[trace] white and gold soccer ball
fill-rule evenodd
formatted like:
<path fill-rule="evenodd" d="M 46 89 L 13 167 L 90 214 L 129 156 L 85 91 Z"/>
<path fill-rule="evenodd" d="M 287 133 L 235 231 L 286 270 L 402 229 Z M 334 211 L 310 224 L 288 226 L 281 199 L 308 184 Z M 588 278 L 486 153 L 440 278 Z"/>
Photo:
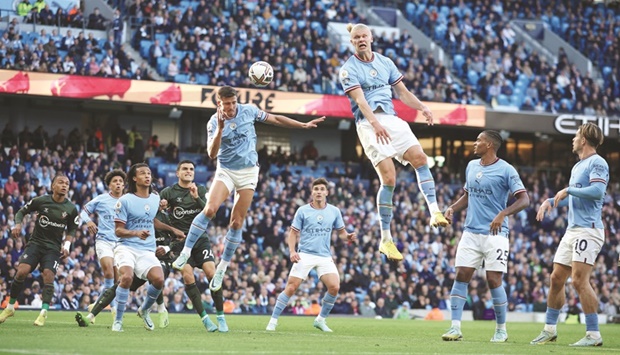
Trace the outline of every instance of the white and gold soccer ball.
<path fill-rule="evenodd" d="M 252 64 L 249 70 L 248 75 L 253 85 L 260 87 L 264 87 L 270 84 L 273 79 L 274 74 L 273 69 L 270 64 L 264 61 L 259 61 Z"/>

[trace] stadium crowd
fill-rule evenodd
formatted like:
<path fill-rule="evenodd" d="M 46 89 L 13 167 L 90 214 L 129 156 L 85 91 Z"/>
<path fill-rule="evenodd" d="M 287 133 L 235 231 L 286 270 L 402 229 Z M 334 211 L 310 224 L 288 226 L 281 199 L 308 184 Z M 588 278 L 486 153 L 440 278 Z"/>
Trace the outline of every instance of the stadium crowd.
<path fill-rule="evenodd" d="M 425 2 L 402 2 L 401 8 L 410 21 L 439 43 L 454 57 L 453 68 L 456 75 L 469 84 L 485 101 L 505 105 L 511 104 L 525 111 L 584 114 L 602 116 L 617 116 L 620 112 L 620 82 L 618 76 L 620 61 L 620 11 L 617 7 L 591 4 L 581 1 L 529 1 L 523 2 L 479 0 L 449 1 Z M 523 43 L 516 40 L 516 34 L 509 21 L 514 19 L 541 20 L 576 49 L 592 60 L 602 74 L 602 84 L 595 82 L 591 73 L 581 73 L 562 50 L 554 63 L 549 63 L 539 53 L 527 49 Z"/>
<path fill-rule="evenodd" d="M 168 81 L 188 83 L 250 87 L 246 74 L 249 65 L 258 60 L 268 61 L 274 67 L 275 77 L 269 88 L 290 91 L 342 94 L 337 75 L 348 54 L 346 45 L 331 42 L 327 35 L 327 22 L 365 22 L 365 16 L 359 12 L 355 2 L 314 0 L 306 2 L 292 0 L 285 4 L 260 0 L 255 2 L 138 0 L 109 22 L 95 12 L 88 17 L 88 28 L 100 28 L 100 24 L 111 23 L 110 39 L 96 38 L 82 31 L 62 37 L 55 33 L 21 33 L 17 18 L 8 26 L 0 42 L 0 64 L 9 69 L 136 79 L 152 79 L 151 69 L 138 58 L 133 58 L 121 48 L 116 21 L 127 20 L 134 28 L 131 43 L 157 72 Z M 525 4 L 505 1 L 471 0 L 456 2 L 447 0 L 432 4 L 427 1 L 400 2 L 407 17 L 453 56 L 453 65 L 451 69 L 417 46 L 409 33 L 402 31 L 399 37 L 375 32 L 374 50 L 392 58 L 404 75 L 404 82 L 417 96 L 426 101 L 478 104 L 477 95 L 491 105 L 511 105 L 525 111 L 613 116 L 620 114 L 620 82 L 618 78 L 620 23 L 618 10 L 574 1 L 577 6 L 567 6 L 558 1 L 529 2 Z M 562 51 L 553 64 L 515 39 L 515 34 L 508 23 L 512 19 L 540 19 L 596 63 L 604 75 L 600 84 L 588 73 L 581 73 Z M 562 10 L 558 15 L 551 11 L 557 4 Z M 456 77 L 465 84 L 459 86 Z"/>
<path fill-rule="evenodd" d="M 377 250 L 379 232 L 374 199 L 380 183 L 366 162 L 357 162 L 342 170 L 316 171 L 317 176 L 327 176 L 331 182 L 329 201 L 342 211 L 347 229 L 358 233 L 358 244 L 347 244 L 333 236 L 333 253 L 341 278 L 341 292 L 332 313 L 392 317 L 402 309 L 449 309 L 449 292 L 455 277 L 455 244 L 461 234 L 464 216 L 457 215 L 452 226 L 438 231 L 430 227 L 424 201 L 410 172 L 399 168 L 400 183 L 395 192 L 395 210 L 392 234 L 405 259 L 399 264 L 388 262 Z M 96 157 L 90 157 L 86 150 L 100 151 L 104 141 L 100 128 L 83 134 L 77 130 L 70 132 L 71 139 L 64 138 L 62 130 L 50 138 L 41 126 L 32 133 L 26 129 L 16 135 L 8 124 L 1 136 L 0 158 L 0 300 L 6 301 L 10 283 L 15 273 L 15 265 L 33 229 L 34 220 L 23 224 L 23 236 L 17 239 L 9 237 L 16 211 L 31 199 L 49 191 L 51 175 L 63 171 L 71 180 L 70 198 L 79 208 L 95 196 L 104 193 L 103 175 L 113 167 L 129 168 L 130 157 L 141 158 L 135 141 L 169 162 L 175 162 L 177 154 L 175 145 L 159 145 L 153 137 L 146 141 L 115 126 L 105 140 L 126 143 L 121 149 L 118 145 Z M 295 154 L 266 153 L 263 149 L 260 155 L 262 171 L 258 189 L 243 230 L 244 241 L 236 252 L 224 283 L 225 312 L 269 314 L 285 284 L 290 266 L 285 238 L 296 208 L 308 202 L 311 177 L 298 174 L 294 166 L 305 163 L 305 158 Z M 567 173 L 530 172 L 523 169 L 520 173 L 533 203 L 525 210 L 511 218 L 511 246 L 509 267 L 504 282 L 509 298 L 509 309 L 515 311 L 544 311 L 554 251 L 558 244 L 567 222 L 566 210 L 557 211 L 541 223 L 535 222 L 535 214 L 543 198 L 553 195 L 567 184 Z M 53 303 L 60 309 L 83 310 L 98 296 L 102 288 L 102 277 L 95 253 L 94 238 L 84 224 L 78 231 L 70 253 L 58 269 Z M 600 310 L 611 317 L 619 311 L 620 295 L 617 267 L 620 237 L 620 185 L 613 181 L 608 188 L 603 215 L 606 226 L 606 242 L 596 263 L 592 282 L 600 301 Z M 317 313 L 324 288 L 314 273 L 298 290 L 286 312 L 297 314 Z M 439 206 L 443 208 L 461 194 L 463 172 L 444 167 L 434 169 Z M 165 300 L 171 312 L 190 311 L 192 307 L 184 292 L 181 274 L 173 271 L 165 281 Z M 467 307 L 482 319 L 491 305 L 487 284 L 481 276 L 471 283 Z M 208 232 L 215 254 L 220 256 L 233 201 L 228 201 L 218 212 Z M 35 271 L 26 282 L 26 288 L 18 300 L 20 305 L 38 305 L 41 301 L 40 271 Z M 196 271 L 196 279 L 207 310 L 214 310 L 203 271 Z M 569 286 L 566 311 L 579 309 L 579 300 Z M 145 295 L 141 289 L 131 295 L 129 306 L 135 309 Z M 165 186 L 161 177 L 154 183 L 159 191 Z M 215 169 L 211 162 L 206 162 L 210 170 Z"/>

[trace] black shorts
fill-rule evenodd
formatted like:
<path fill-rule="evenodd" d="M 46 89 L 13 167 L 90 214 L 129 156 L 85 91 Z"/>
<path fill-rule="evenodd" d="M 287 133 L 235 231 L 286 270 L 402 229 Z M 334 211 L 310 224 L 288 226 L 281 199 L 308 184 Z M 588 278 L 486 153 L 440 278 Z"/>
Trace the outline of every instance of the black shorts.
<path fill-rule="evenodd" d="M 215 262 L 214 255 L 208 237 L 203 235 L 198 240 L 194 246 L 190 257 L 188 261 L 188 264 L 195 268 L 202 268 L 202 265 L 206 262 Z"/>
<path fill-rule="evenodd" d="M 59 249 L 57 250 L 47 248 L 34 244 L 30 244 L 26 246 L 23 254 L 19 257 L 19 262 L 30 265 L 33 271 L 39 264 L 41 270 L 47 269 L 56 274 L 58 266 L 60 262 L 61 254 Z"/>

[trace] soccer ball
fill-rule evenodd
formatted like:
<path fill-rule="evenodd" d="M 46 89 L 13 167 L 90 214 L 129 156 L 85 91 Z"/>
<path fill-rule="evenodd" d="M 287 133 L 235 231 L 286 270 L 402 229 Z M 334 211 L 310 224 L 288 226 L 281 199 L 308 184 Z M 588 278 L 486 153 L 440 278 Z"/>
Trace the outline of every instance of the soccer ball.
<path fill-rule="evenodd" d="M 264 61 L 260 61 L 253 63 L 249 70 L 248 75 L 253 85 L 260 87 L 264 87 L 270 84 L 273 79 L 273 69 L 270 64 Z"/>

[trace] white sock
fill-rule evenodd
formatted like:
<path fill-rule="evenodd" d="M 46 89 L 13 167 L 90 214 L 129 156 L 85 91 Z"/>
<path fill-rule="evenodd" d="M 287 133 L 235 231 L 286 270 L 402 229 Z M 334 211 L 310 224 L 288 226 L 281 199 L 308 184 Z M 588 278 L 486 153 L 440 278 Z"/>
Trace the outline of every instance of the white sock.
<path fill-rule="evenodd" d="M 184 247 L 181 253 L 185 255 L 191 255 L 192 248 L 186 247 Z"/>
<path fill-rule="evenodd" d="M 47 314 L 47 310 L 45 309 L 41 309 L 40 314 L 41 315 L 46 315 Z"/>
<path fill-rule="evenodd" d="M 499 330 L 506 330 L 506 325 L 505 323 L 503 324 L 496 324 L 496 329 Z"/>
<path fill-rule="evenodd" d="M 158 313 L 161 313 L 166 311 L 166 307 L 164 303 L 160 304 L 162 305 L 158 305 Z"/>
<path fill-rule="evenodd" d="M 429 203 L 429 210 L 431 214 L 436 213 L 434 212 L 439 212 L 438 204 L 435 202 L 431 203 Z"/>
<path fill-rule="evenodd" d="M 277 324 L 278 322 L 279 321 L 275 318 L 271 317 L 271 318 L 269 322 L 269 323 L 273 324 Z"/>
<path fill-rule="evenodd" d="M 6 308 L 7 309 L 13 311 L 14 311 L 14 304 L 11 304 L 9 303 Z"/>
<path fill-rule="evenodd" d="M 316 318 L 316 320 L 320 322 L 325 320 L 326 319 L 321 316 L 319 314 Z"/>
<path fill-rule="evenodd" d="M 91 313 L 89 313 L 86 318 L 89 320 L 91 320 L 96 317 Z"/>
<path fill-rule="evenodd" d="M 588 335 L 592 338 L 595 339 L 599 339 L 601 338 L 600 331 L 586 331 L 586 335 Z"/>
<path fill-rule="evenodd" d="M 217 266 L 217 270 L 219 270 L 226 271 L 228 266 L 229 266 L 230 262 L 231 261 L 220 260 L 219 264 Z"/>
<path fill-rule="evenodd" d="M 459 320 L 452 320 L 452 327 L 455 327 L 460 329 L 461 327 L 461 321 Z"/>
<path fill-rule="evenodd" d="M 545 324 L 544 329 L 546 331 L 553 334 L 554 333 L 556 333 L 557 326 L 555 325 Z"/>
<path fill-rule="evenodd" d="M 391 234 L 392 233 L 388 230 L 381 230 L 381 243 L 383 243 L 393 241 Z"/>

